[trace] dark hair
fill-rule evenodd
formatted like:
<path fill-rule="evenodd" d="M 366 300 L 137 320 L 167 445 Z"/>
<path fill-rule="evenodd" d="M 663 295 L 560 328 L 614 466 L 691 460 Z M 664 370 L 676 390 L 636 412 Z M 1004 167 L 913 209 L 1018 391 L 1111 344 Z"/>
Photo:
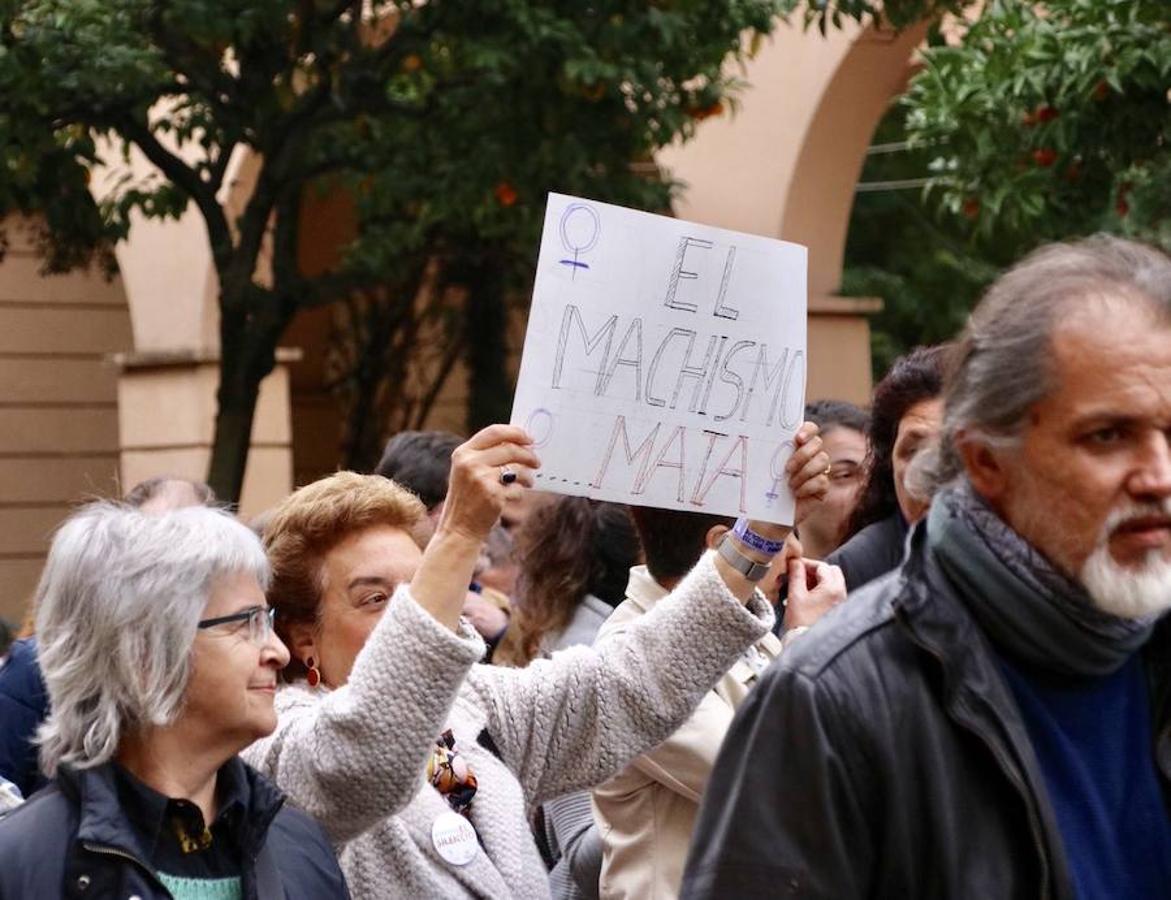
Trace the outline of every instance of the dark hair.
<path fill-rule="evenodd" d="M 430 511 L 445 499 L 448 487 L 452 452 L 464 441 L 457 434 L 443 431 L 402 431 L 389 440 L 374 473 L 390 479 L 414 493 Z"/>
<path fill-rule="evenodd" d="M 173 476 L 157 476 L 140 482 L 132 487 L 123 498 L 123 502 L 129 506 L 140 507 L 159 494 L 166 484 L 175 482 L 189 485 L 200 505 L 207 506 L 215 506 L 218 500 L 212 488 L 206 483 Z"/>
<path fill-rule="evenodd" d="M 919 347 L 897 359 L 873 392 L 868 435 L 869 446 L 866 464 L 866 480 L 857 504 L 845 528 L 843 542 L 867 526 L 888 517 L 898 509 L 893 472 L 893 451 L 900 421 L 910 408 L 923 401 L 938 397 L 942 394 L 947 358 L 954 345 L 943 344 L 929 347 Z"/>
<path fill-rule="evenodd" d="M 695 566 L 706 548 L 705 539 L 710 528 L 716 525 L 734 525 L 735 519 L 704 513 L 643 507 L 631 507 L 631 514 L 640 537 L 649 574 L 661 584 L 682 578 Z"/>
<path fill-rule="evenodd" d="M 845 401 L 829 399 L 824 399 L 809 402 L 805 408 L 805 419 L 818 425 L 823 435 L 836 427 L 849 428 L 865 434 L 869 427 L 870 417 L 866 411 L 852 403 Z"/>
<path fill-rule="evenodd" d="M 539 654 L 542 638 L 565 629 L 585 594 L 591 594 L 615 607 L 624 599 L 630 568 L 639 561 L 639 539 L 625 506 L 578 497 L 564 496 L 538 506 L 516 533 L 516 557 L 519 565 L 518 590 L 519 601 L 514 603 L 509 628 L 493 656 L 493 662 L 523 667 Z"/>

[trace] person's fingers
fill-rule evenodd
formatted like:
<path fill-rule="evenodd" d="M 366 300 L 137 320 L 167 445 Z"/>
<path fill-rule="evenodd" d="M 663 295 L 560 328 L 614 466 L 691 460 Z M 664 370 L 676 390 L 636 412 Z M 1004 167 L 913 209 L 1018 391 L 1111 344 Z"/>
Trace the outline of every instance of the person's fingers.
<path fill-rule="evenodd" d="M 821 475 L 805 482 L 794 491 L 795 497 L 798 501 L 817 502 L 824 498 L 829 489 L 829 481 L 827 476 Z M 808 513 L 808 509 L 804 509 L 798 518 L 798 522 L 802 522 Z"/>
<path fill-rule="evenodd" d="M 524 491 L 533 487 L 535 481 L 533 471 L 525 467 L 509 467 L 509 470 L 516 474 L 516 480 L 511 484 L 505 486 L 505 493 L 506 497 L 519 497 Z"/>
<path fill-rule="evenodd" d="M 804 444 L 796 448 L 786 464 L 786 472 L 793 473 L 807 466 L 808 462 L 822 452 L 822 439 L 815 435 Z"/>
<path fill-rule="evenodd" d="M 509 442 L 519 445 L 531 445 L 532 439 L 525 430 L 519 426 L 504 424 L 493 424 L 482 429 L 470 438 L 461 446 L 473 450 L 482 450 L 501 443 Z"/>
<path fill-rule="evenodd" d="M 816 504 L 822 501 L 829 492 L 829 477 L 823 474 L 819 474 L 805 480 L 790 482 L 790 488 L 800 508 L 794 512 L 797 524 L 803 521 Z"/>
<path fill-rule="evenodd" d="M 532 469 L 540 468 L 540 461 L 536 454 L 526 446 L 510 442 L 503 442 L 486 449 L 470 452 L 465 456 L 461 456 L 460 461 L 462 465 L 480 465 L 495 468 L 506 466 L 525 466 Z"/>
<path fill-rule="evenodd" d="M 819 435 L 820 429 L 816 423 L 809 421 L 804 421 L 794 436 L 794 442 L 798 448 L 806 444 L 814 437 Z"/>
<path fill-rule="evenodd" d="M 804 573 L 806 586 L 812 597 L 818 586 L 818 574 L 816 565 L 808 561 L 802 560 L 802 566 Z"/>
<path fill-rule="evenodd" d="M 488 427 L 453 451 L 450 487 L 441 520 L 445 525 L 483 539 L 510 500 L 519 499 L 534 483 L 534 470 L 540 466 L 540 461 L 530 447 L 528 436 L 520 429 L 513 426 L 498 425 Z M 509 473 L 508 483 L 503 482 L 505 473 Z"/>
<path fill-rule="evenodd" d="M 821 479 L 825 488 L 828 488 L 829 480 L 828 470 L 831 466 L 828 454 L 823 451 L 820 451 L 804 462 L 802 466 L 791 473 L 789 477 L 790 488 L 797 494 L 800 488 L 811 481 Z M 807 492 L 801 496 L 809 496 Z"/>
<path fill-rule="evenodd" d="M 845 599 L 848 594 L 843 572 L 840 567 L 821 562 L 810 562 L 815 569 L 817 580 L 816 592 L 823 596 L 831 603 L 835 605 Z"/>
<path fill-rule="evenodd" d="M 808 593 L 808 588 L 804 565 L 801 559 L 796 557 L 789 560 L 787 568 L 789 591 L 788 597 L 790 603 L 798 604 L 807 599 Z"/>

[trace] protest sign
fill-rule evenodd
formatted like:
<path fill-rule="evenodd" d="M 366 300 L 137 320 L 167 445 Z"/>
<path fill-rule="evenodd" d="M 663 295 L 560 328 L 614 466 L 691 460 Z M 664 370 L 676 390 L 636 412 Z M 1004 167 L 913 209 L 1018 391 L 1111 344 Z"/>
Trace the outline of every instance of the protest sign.
<path fill-rule="evenodd" d="M 794 508 L 783 468 L 794 450 L 792 438 L 803 419 L 806 360 L 806 250 L 803 246 L 550 193 L 512 419 L 531 433 L 543 464 L 534 484 L 539 489 L 625 503 L 791 523 Z"/>

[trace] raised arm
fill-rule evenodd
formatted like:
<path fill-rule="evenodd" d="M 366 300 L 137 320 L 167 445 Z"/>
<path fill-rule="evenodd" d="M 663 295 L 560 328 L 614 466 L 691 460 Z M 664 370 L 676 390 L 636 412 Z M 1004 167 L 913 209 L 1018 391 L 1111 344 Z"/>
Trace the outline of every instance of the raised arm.
<path fill-rule="evenodd" d="M 519 671 L 476 667 L 467 680 L 486 716 L 486 726 L 525 789 L 530 803 L 600 783 L 641 753 L 658 744 L 683 723 L 703 697 L 747 648 L 760 639 L 772 624 L 772 609 L 750 581 L 715 552 L 708 552 L 669 597 L 623 632 L 593 648 L 571 648 Z M 790 485 L 799 498 L 821 496 L 827 487 L 828 456 L 821 451 L 815 426 L 803 427 L 791 465 Z M 754 530 L 779 541 L 787 535 L 789 527 L 754 523 Z"/>
<path fill-rule="evenodd" d="M 435 535 L 428 544 L 422 563 L 411 583 L 411 593 L 421 607 L 453 631 L 459 627 L 460 617 L 483 543 L 510 497 L 532 486 L 534 470 L 540 463 L 530 448 L 531 440 L 521 427 L 506 425 L 492 425 L 482 430 L 453 452 L 449 490 Z"/>
<path fill-rule="evenodd" d="M 482 543 L 510 493 L 525 489 L 536 461 L 522 429 L 492 425 L 455 450 L 447 500 L 441 520 L 421 559 L 408 538 L 402 538 L 418 565 L 412 576 L 403 560 L 381 558 L 401 551 L 386 550 L 375 540 L 369 553 L 354 552 L 355 594 L 343 593 L 350 576 L 340 577 L 327 559 L 309 581 L 319 596 L 316 616 L 289 629 L 293 655 L 320 665 L 320 688 L 299 680 L 278 692 L 278 730 L 245 751 L 245 760 L 275 779 L 296 803 L 321 822 L 335 843 L 343 843 L 405 806 L 418 790 L 426 756 L 471 665 L 483 656 L 483 643 L 473 630 L 460 625 L 459 614 Z M 303 508 L 317 510 L 346 501 L 342 494 L 348 485 L 378 503 L 379 492 L 398 491 L 378 476 L 338 475 L 301 490 L 318 492 Z M 300 538 L 311 531 L 295 495 L 279 508 L 265 537 L 272 545 L 281 529 Z M 384 606 L 385 610 L 354 657 L 344 653 Z M 360 539 L 372 526 L 367 524 L 336 536 L 364 547 Z M 398 576 L 411 582 L 394 590 Z M 502 469 L 515 473 L 517 478 L 502 478 Z M 279 621 L 281 598 L 273 595 Z"/>
<path fill-rule="evenodd" d="M 767 632 L 772 623 L 772 608 L 759 594 L 746 605 L 731 593 L 717 571 L 710 551 L 672 594 L 624 632 L 593 647 L 573 647 L 519 669 L 476 666 L 468 677 L 468 689 L 485 716 L 485 726 L 523 787 L 530 804 L 596 785 L 673 732 L 742 652 Z"/>
<path fill-rule="evenodd" d="M 823 450 L 818 426 L 812 422 L 804 422 L 794 437 L 795 450 L 786 465 L 789 486 L 796 500 L 795 517 L 796 523 L 800 523 L 812 505 L 821 502 L 829 489 L 829 457 Z M 722 557 L 717 556 L 716 567 L 730 592 L 743 602 L 754 592 L 756 585 L 745 577 Z M 753 520 L 749 525 L 755 534 L 781 545 L 793 530 L 793 526 Z M 726 538 L 733 542 L 740 554 L 755 562 L 768 565 L 774 557 L 748 545 L 731 533 Z"/>

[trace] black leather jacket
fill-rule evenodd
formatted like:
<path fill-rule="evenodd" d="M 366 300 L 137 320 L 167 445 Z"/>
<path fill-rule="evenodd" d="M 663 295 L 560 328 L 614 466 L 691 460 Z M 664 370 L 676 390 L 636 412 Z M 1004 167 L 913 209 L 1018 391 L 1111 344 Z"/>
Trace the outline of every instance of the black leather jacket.
<path fill-rule="evenodd" d="M 825 561 L 842 569 L 848 591 L 852 592 L 902 565 L 906 549 L 908 526 L 901 513 L 897 511 L 887 517 L 865 527 L 826 557 Z"/>
<path fill-rule="evenodd" d="M 58 778 L 0 821 L 0 900 L 82 900 L 135 897 L 145 900 L 169 900 L 171 894 L 152 873 L 119 800 L 110 764 L 84 770 L 62 769 Z M 284 806 L 284 795 L 265 779 L 235 758 L 228 765 L 239 766 L 250 787 L 243 843 L 246 860 L 242 881 L 244 900 L 331 900 L 349 897 L 341 870 L 321 828 L 305 814 Z"/>
<path fill-rule="evenodd" d="M 1055 823 L 1025 728 L 986 638 L 924 548 L 924 529 L 918 529 L 903 567 L 856 593 L 787 651 L 741 707 L 717 759 L 695 831 L 682 892 L 685 898 L 813 897 L 818 898 L 1072 898 L 1072 890 Z M 1143 650 L 1152 690 L 1156 758 L 1166 797 L 1171 778 L 1168 689 L 1171 685 L 1171 636 L 1166 618 Z"/>

